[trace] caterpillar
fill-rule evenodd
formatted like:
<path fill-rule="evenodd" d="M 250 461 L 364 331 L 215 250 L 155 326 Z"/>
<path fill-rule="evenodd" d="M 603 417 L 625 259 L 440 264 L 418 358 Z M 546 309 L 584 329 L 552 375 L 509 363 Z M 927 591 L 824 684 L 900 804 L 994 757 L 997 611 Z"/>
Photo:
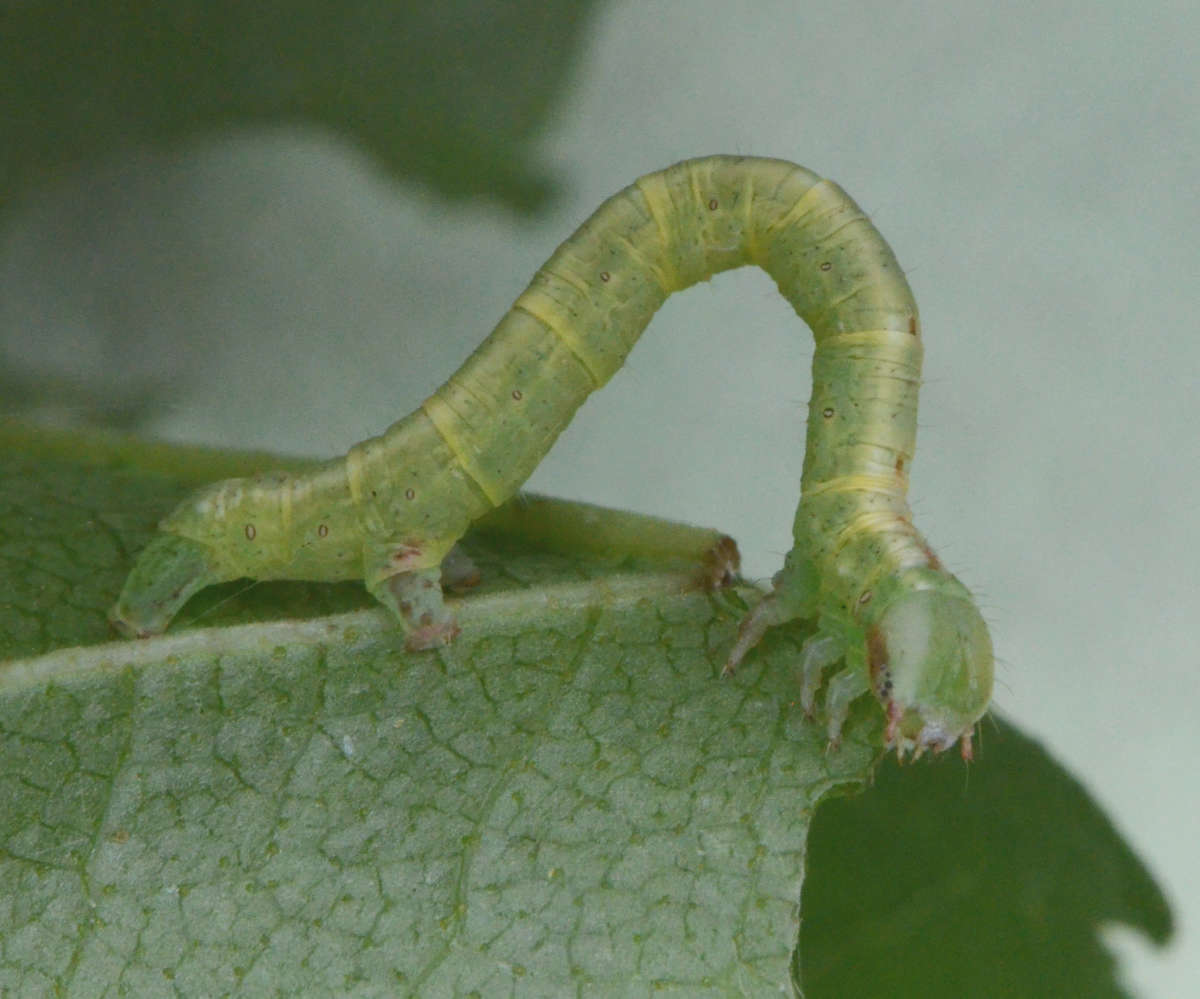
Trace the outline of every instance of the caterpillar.
<path fill-rule="evenodd" d="M 723 672 L 730 674 L 769 628 L 797 618 L 816 619 L 817 629 L 800 650 L 801 704 L 810 715 L 824 674 L 837 662 L 824 696 L 829 739 L 838 742 L 852 700 L 871 691 L 886 712 L 885 745 L 899 754 L 946 750 L 960 740 L 963 758 L 971 758 L 973 729 L 988 707 L 993 681 L 992 646 L 986 625 L 967 588 L 945 569 L 912 522 L 906 497 L 916 432 L 916 407 L 923 351 L 916 302 L 890 247 L 855 202 L 837 185 L 785 160 L 717 155 L 683 162 L 643 177 L 608 200 L 557 250 L 470 358 L 412 414 L 308 474 L 269 473 L 215 483 L 183 501 L 163 522 L 132 570 L 109 618 L 123 634 L 142 637 L 162 632 L 193 593 L 208 585 L 240 577 L 328 581 L 357 578 L 398 619 L 413 650 L 443 646 L 459 633 L 441 587 L 466 571 L 450 551 L 471 523 L 515 494 L 586 398 L 612 377 L 667 296 L 723 271 L 751 263 L 765 270 L 816 337 L 805 456 L 791 549 L 768 594 L 743 619 Z"/>

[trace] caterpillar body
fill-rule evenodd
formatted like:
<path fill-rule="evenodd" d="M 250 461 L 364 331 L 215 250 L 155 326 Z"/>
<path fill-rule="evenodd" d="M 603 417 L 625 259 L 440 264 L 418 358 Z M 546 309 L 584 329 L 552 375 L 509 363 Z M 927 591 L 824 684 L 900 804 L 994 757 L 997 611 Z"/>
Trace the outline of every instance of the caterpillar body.
<path fill-rule="evenodd" d="M 472 522 L 516 493 L 589 394 L 610 380 L 666 297 L 720 272 L 751 263 L 763 268 L 813 332 L 816 342 L 801 497 L 794 521 L 794 544 L 768 595 L 744 618 L 725 670 L 730 673 L 770 626 L 798 618 L 816 619 L 817 631 L 801 650 L 801 703 L 810 713 L 825 670 L 843 660 L 829 682 L 825 702 L 830 740 L 837 741 L 851 701 L 870 690 L 887 713 L 886 745 L 899 753 L 946 749 L 958 741 L 969 759 L 972 731 L 992 696 L 993 662 L 989 633 L 968 590 L 939 561 L 912 522 L 906 495 L 914 447 L 922 350 L 916 301 L 890 248 L 860 208 L 837 185 L 787 161 L 712 155 L 644 176 L 605 203 L 553 254 L 487 339 L 415 412 L 307 475 L 267 474 L 215 483 L 180 504 L 136 563 L 110 616 L 122 633 L 144 636 L 161 632 L 192 594 L 205 586 L 235 578 L 331 580 L 358 578 L 400 620 L 414 649 L 450 642 L 458 630 L 442 598 L 442 564 Z"/>

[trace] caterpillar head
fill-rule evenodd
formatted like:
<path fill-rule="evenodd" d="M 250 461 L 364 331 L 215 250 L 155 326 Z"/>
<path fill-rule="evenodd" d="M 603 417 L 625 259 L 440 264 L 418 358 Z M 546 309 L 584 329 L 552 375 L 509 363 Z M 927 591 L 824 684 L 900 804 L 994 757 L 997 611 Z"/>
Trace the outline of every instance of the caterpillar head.
<path fill-rule="evenodd" d="M 905 579 L 893 598 L 885 602 L 867 629 L 867 660 L 871 686 L 887 713 L 886 744 L 902 757 L 907 750 L 918 756 L 928 748 L 940 753 L 960 740 L 963 759 L 971 759 L 973 727 L 987 710 L 993 688 L 993 652 L 988 630 L 968 591 L 952 576 L 927 570 Z"/>

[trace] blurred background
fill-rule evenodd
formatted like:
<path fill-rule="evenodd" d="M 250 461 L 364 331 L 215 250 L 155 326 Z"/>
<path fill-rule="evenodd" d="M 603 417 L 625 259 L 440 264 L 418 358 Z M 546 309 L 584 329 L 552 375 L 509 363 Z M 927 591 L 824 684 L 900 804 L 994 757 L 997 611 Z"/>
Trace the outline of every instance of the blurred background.
<path fill-rule="evenodd" d="M 169 6 L 84 4 L 70 19 L 37 2 L 0 7 L 0 408 L 62 423 L 105 423 L 171 439 L 329 457 L 408 412 L 469 354 L 553 249 L 605 198 L 640 175 L 686 157 L 719 152 L 788 157 L 838 181 L 872 216 L 908 272 L 922 310 L 927 359 L 911 497 L 917 521 L 947 563 L 981 596 L 1001 660 L 996 706 L 1079 775 L 1163 883 L 1180 921 L 1174 944 L 1158 953 L 1127 932 L 1111 934 L 1132 990 L 1146 997 L 1192 995 L 1200 978 L 1200 862 L 1195 851 L 1200 493 L 1196 164 L 1200 155 L 1200 8 L 1183 2 L 910 3 L 844 5 L 590 2 L 445 2 L 434 11 L 376 3 L 246 8 L 197 0 Z M 739 271 L 671 299 L 611 386 L 590 400 L 528 485 L 534 490 L 721 527 L 738 537 L 749 577 L 770 577 L 788 548 L 803 454 L 812 339 L 763 273 Z"/>

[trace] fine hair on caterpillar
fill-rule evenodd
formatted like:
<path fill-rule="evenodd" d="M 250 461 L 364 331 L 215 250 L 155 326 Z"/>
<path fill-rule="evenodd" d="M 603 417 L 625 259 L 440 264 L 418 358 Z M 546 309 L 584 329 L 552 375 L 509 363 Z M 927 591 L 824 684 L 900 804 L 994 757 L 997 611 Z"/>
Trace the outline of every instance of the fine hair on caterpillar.
<path fill-rule="evenodd" d="M 608 200 L 552 255 L 488 337 L 441 387 L 384 433 L 303 474 L 272 472 L 216 483 L 186 499 L 160 523 L 160 532 L 138 559 L 110 616 L 121 632 L 138 637 L 160 633 L 196 590 L 229 579 L 361 580 L 395 616 L 415 650 L 453 641 L 459 629 L 443 598 L 443 587 L 468 579 L 474 570 L 453 548 L 470 524 L 513 497 L 589 394 L 611 379 L 667 296 L 723 271 L 750 264 L 764 269 L 815 336 L 806 451 L 790 550 L 769 594 L 744 617 L 724 671 L 730 674 L 769 627 L 802 617 L 818 626 L 801 651 L 801 702 L 810 713 L 827 671 L 825 710 L 830 741 L 838 742 L 852 700 L 872 692 L 886 712 L 885 742 L 899 753 L 943 750 L 958 742 L 969 759 L 973 728 L 988 706 L 994 680 L 989 633 L 970 593 L 943 565 L 913 525 L 907 498 L 923 349 L 917 307 L 893 252 L 863 212 L 839 186 L 787 161 L 714 155 L 648 174 Z"/>

